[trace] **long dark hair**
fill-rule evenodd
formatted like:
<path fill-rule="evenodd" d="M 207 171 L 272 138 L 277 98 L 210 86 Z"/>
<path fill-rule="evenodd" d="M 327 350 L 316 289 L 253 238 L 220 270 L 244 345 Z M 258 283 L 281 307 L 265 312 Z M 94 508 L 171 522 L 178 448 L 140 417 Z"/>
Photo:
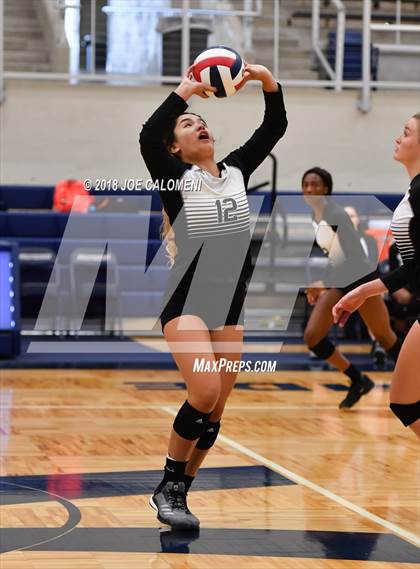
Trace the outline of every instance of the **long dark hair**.
<path fill-rule="evenodd" d="M 162 222 L 160 230 L 162 240 L 166 241 L 166 250 L 170 265 L 172 266 L 178 251 L 175 239 L 175 233 L 171 225 L 171 224 L 168 216 L 163 207 L 162 212 Z M 189 114 L 197 116 L 206 123 L 206 121 L 199 114 L 191 112 L 185 112 L 173 118 L 163 133 L 163 141 L 168 151 L 175 140 L 174 132 L 178 118 L 184 114 Z M 176 159 L 180 160 L 179 156 L 172 154 Z"/>

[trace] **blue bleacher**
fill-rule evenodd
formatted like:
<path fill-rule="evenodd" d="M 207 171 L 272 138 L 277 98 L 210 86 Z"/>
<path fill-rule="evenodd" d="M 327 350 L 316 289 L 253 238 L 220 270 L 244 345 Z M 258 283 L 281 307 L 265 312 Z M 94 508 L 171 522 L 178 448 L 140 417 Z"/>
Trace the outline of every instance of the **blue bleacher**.
<path fill-rule="evenodd" d="M 54 186 L 0 185 L 0 202 L 5 210 L 15 209 L 37 210 L 38 209 L 51 210 L 53 206 Z M 158 191 L 154 191 L 140 190 L 135 192 L 125 191 L 121 189 L 113 190 L 103 190 L 91 189 L 90 195 L 101 198 L 108 196 L 122 196 L 128 198 L 132 204 L 133 211 L 136 211 L 136 207 L 141 208 L 145 196 L 151 198 L 151 207 L 152 211 L 161 211 L 161 204 Z"/>
<path fill-rule="evenodd" d="M 68 218 L 68 214 L 57 214 L 51 210 L 52 207 L 54 186 L 48 186 L 0 185 L 0 197 L 3 201 L 5 205 L 5 209 L 22 210 L 50 209 L 49 215 L 53 213 L 57 216 L 57 221 L 61 229 L 62 236 Z M 111 191 L 92 191 L 91 194 L 100 196 L 109 195 L 121 195 L 133 197 L 140 196 L 143 200 L 144 196 L 151 196 L 151 207 L 146 209 L 157 214 L 161 212 L 161 203 L 158 191 L 148 191 L 136 192 L 136 196 L 133 196 L 133 192 Z M 393 210 L 401 198 L 398 194 L 386 194 L 376 193 L 375 195 L 388 207 Z M 271 196 L 269 192 L 254 191 L 249 195 L 264 197 L 262 212 L 267 214 L 270 208 Z M 290 191 L 286 192 L 279 192 L 278 196 L 297 196 L 302 195 L 297 191 Z M 156 227 L 160 226 L 161 220 L 157 216 L 152 222 L 153 232 L 157 232 Z M 0 231 L 5 231 L 2 228 L 5 218 L 0 218 Z M 334 192 L 334 195 L 342 195 L 338 192 Z M 116 215 L 127 215 L 125 214 L 113 214 Z M 101 215 L 99 212 L 94 215 Z M 107 217 L 111 213 L 106 213 Z"/>
<path fill-rule="evenodd" d="M 18 243 L 21 251 L 34 250 L 49 250 L 57 254 L 56 264 L 59 268 L 60 297 L 63 305 L 71 300 L 70 284 L 70 254 L 77 249 L 97 247 L 101 251 L 108 245 L 108 251 L 114 254 L 117 260 L 121 290 L 120 296 L 123 313 L 135 316 L 151 316 L 158 311 L 169 273 L 168 260 L 165 249 L 160 238 L 161 215 L 160 204 L 155 206 L 155 213 L 96 213 L 70 215 L 51 211 L 19 211 L 19 207 L 26 209 L 28 202 L 32 209 L 41 210 L 52 205 L 52 187 L 49 195 L 50 201 L 45 200 L 49 192 L 35 190 L 30 200 L 26 197 L 34 188 L 17 188 L 10 186 L 2 186 L 3 203 L 17 211 L 0 211 L 0 238 Z M 51 275 L 53 263 L 50 267 L 21 263 L 24 281 L 22 291 L 29 303 L 23 307 L 30 311 L 33 306 L 39 306 Z M 153 267 L 148 267 L 153 261 Z M 144 270 L 146 264 L 148 271 Z"/>
<path fill-rule="evenodd" d="M 66 230 L 66 238 L 93 239 L 101 238 L 106 239 L 160 239 L 161 213 L 148 214 L 144 213 L 128 214 L 111 213 L 73 214 L 69 220 L 69 215 L 55 212 L 44 213 L 24 212 L 0 212 L 0 237 L 8 237 L 61 238 Z"/>
<path fill-rule="evenodd" d="M 53 187 L 0 186 L 0 193 L 4 203 L 15 211 L 0 211 L 0 239 L 19 243 L 21 251 L 31 249 L 49 250 L 58 255 L 55 262 L 59 269 L 59 290 L 64 304 L 71 299 L 70 282 L 70 256 L 75 249 L 96 248 L 103 252 L 107 243 L 108 251 L 115 256 L 118 266 L 122 312 L 131 316 L 152 316 L 157 314 L 166 285 L 169 272 L 168 260 L 165 248 L 160 239 L 161 205 L 158 193 L 148 192 L 152 199 L 152 212 L 124 213 L 99 212 L 71 215 L 59 213 L 52 211 L 41 211 L 52 204 Z M 41 302 L 54 262 L 49 265 L 26 264 L 22 273 L 28 282 L 24 283 L 27 296 L 33 295 Z M 307 207 L 298 192 L 282 192 L 279 197 L 288 214 L 307 213 Z M 262 213 L 269 214 L 271 205 L 271 194 L 256 191 L 251 194 L 251 209 L 257 214 L 262 203 Z M 390 209 L 394 209 L 401 195 L 378 194 L 378 198 Z M 352 197 L 356 206 L 364 197 L 360 194 Z M 36 211 L 22 211 L 30 206 Z M 256 196 L 256 203 L 252 196 Z"/>
<path fill-rule="evenodd" d="M 343 71 L 343 80 L 360 80 L 362 77 L 362 49 L 363 43 L 362 36 L 362 32 L 355 30 L 346 30 L 345 37 Z M 335 67 L 336 45 L 336 32 L 329 32 L 328 36 L 327 55 L 327 59 L 329 63 L 333 68 Z M 376 80 L 377 76 L 378 62 L 378 49 L 371 47 L 371 76 L 372 80 Z"/>
<path fill-rule="evenodd" d="M 33 186 L 11 185 L 2 185 L 0 188 L 0 201 L 3 202 L 5 209 L 22 209 L 23 207 L 26 209 L 45 209 L 50 210 L 53 205 L 53 200 L 54 186 Z"/>

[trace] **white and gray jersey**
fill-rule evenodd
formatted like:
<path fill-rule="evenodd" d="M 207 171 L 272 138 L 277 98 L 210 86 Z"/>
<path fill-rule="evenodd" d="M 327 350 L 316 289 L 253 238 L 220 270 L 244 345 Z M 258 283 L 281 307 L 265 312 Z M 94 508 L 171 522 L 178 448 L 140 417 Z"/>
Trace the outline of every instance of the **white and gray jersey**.
<path fill-rule="evenodd" d="M 403 262 L 406 262 L 415 258 L 415 248 L 410 233 L 410 224 L 414 214 L 410 201 L 410 192 L 409 189 L 395 210 L 393 216 L 391 224 L 391 231 L 395 240 Z"/>
<path fill-rule="evenodd" d="M 402 266 L 381 278 L 388 290 L 393 292 L 408 285 L 420 299 L 420 173 L 411 182 L 408 192 L 406 193 L 394 212 L 391 224 L 391 230 L 403 262 Z"/>
<path fill-rule="evenodd" d="M 200 256 L 200 264 L 205 266 L 205 279 L 219 281 L 227 279 L 247 281 L 251 275 L 250 234 L 250 219 L 247 192 L 249 177 L 263 161 L 286 131 L 287 121 L 282 91 L 279 84 L 277 92 L 264 92 L 265 110 L 263 122 L 246 142 L 217 163 L 221 177 L 216 177 L 194 165 L 185 163 L 170 154 L 163 141 L 164 134 L 179 115 L 187 112 L 188 104 L 173 91 L 143 126 L 140 136 L 141 152 L 152 178 L 159 183 L 161 200 L 174 232 L 178 252 L 172 269 L 174 273 L 185 275 L 189 268 L 193 272 Z M 167 191 L 171 180 L 180 181 L 180 191 Z"/>
<path fill-rule="evenodd" d="M 192 238 L 198 238 L 216 236 L 224 236 L 243 231 L 249 231 L 250 221 L 249 206 L 242 172 L 239 168 L 223 164 L 220 177 L 216 177 L 194 165 L 191 169 L 185 172 L 182 179 L 191 181 L 191 187 L 195 191 L 181 190 L 186 219 L 188 236 Z"/>

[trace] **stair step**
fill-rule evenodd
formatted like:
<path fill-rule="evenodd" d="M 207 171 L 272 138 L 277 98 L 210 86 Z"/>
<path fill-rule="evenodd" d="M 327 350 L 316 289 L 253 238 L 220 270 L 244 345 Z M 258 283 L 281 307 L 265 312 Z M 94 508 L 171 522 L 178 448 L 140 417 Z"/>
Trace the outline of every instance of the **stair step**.
<path fill-rule="evenodd" d="M 288 79 L 301 80 L 316 80 L 319 78 L 317 72 L 306 69 L 292 70 L 293 69 L 280 70 L 279 77 L 280 81 Z"/>
<path fill-rule="evenodd" d="M 269 45 L 273 46 L 274 41 L 273 34 L 265 33 L 261 30 L 259 34 L 253 34 L 253 43 L 259 45 L 269 44 Z M 297 49 L 299 48 L 299 41 L 298 39 L 283 37 L 279 37 L 279 46 L 282 46 Z"/>
<path fill-rule="evenodd" d="M 50 71 L 49 54 L 45 44 L 45 40 L 41 24 L 38 18 L 35 3 L 41 0 L 4 0 L 4 61 L 5 69 L 9 71 L 24 71 L 35 72 Z"/>
<path fill-rule="evenodd" d="M 46 51 L 45 45 L 42 39 L 29 39 L 22 37 L 22 39 L 18 38 L 10 39 L 5 39 L 4 44 L 4 51 L 22 51 L 26 50 L 31 51 Z"/>
<path fill-rule="evenodd" d="M 5 71 L 22 72 L 50 72 L 50 64 L 46 63 L 16 62 L 12 65 L 5 62 Z"/>
<path fill-rule="evenodd" d="M 32 20 L 38 17 L 36 13 L 35 10 L 31 9 L 25 10 L 21 10 L 9 9 L 5 8 L 4 13 L 4 18 L 6 21 L 13 20 Z"/>
<path fill-rule="evenodd" d="M 33 31 L 27 32 L 19 30 L 13 30 L 5 29 L 4 34 L 4 41 L 11 40 L 15 40 L 21 39 L 28 40 L 39 39 L 43 40 L 43 35 L 42 31 L 38 28 L 38 29 Z"/>
<path fill-rule="evenodd" d="M 36 63 L 37 62 L 44 63 L 48 63 L 48 55 L 46 51 L 41 52 L 37 51 L 36 52 L 28 51 L 18 52 L 20 51 L 14 51 L 10 52 L 4 52 L 4 58 L 5 64 L 12 64 L 22 62 Z"/>
<path fill-rule="evenodd" d="M 37 15 L 35 11 L 32 11 L 14 15 L 14 14 L 7 15 L 6 13 L 4 17 L 8 23 L 12 25 L 21 22 L 34 22 L 32 21 L 38 22 Z"/>
<path fill-rule="evenodd" d="M 40 24 L 36 21 L 32 20 L 11 22 L 7 19 L 5 22 L 5 32 L 22 32 L 27 33 L 40 31 Z"/>

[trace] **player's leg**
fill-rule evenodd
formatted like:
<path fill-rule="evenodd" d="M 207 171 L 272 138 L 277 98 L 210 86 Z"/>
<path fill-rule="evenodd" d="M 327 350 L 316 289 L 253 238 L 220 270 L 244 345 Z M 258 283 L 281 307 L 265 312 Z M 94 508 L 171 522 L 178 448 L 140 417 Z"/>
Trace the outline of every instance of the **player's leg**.
<path fill-rule="evenodd" d="M 388 310 L 382 296 L 375 296 L 367 299 L 363 305 L 359 309 L 359 313 L 368 328 L 372 333 L 375 338 L 386 351 L 391 359 L 397 362 L 402 343 L 395 333 L 392 329 Z"/>
<path fill-rule="evenodd" d="M 409 426 L 420 439 L 420 355 L 419 351 L 420 341 L 420 324 L 416 321 L 411 328 L 403 343 L 395 368 L 392 379 L 390 394 L 391 409 L 405 426 Z"/>
<path fill-rule="evenodd" d="M 374 385 L 373 381 L 366 375 L 353 365 L 327 337 L 329 331 L 333 324 L 332 308 L 344 294 L 338 289 L 333 288 L 328 290 L 319 297 L 312 312 L 304 333 L 305 342 L 309 349 L 319 357 L 325 360 L 330 364 L 343 373 L 350 379 L 350 386 L 348 394 L 340 404 L 340 408 L 349 408 L 359 401 L 362 396 L 370 391 Z"/>
<path fill-rule="evenodd" d="M 238 371 L 228 371 L 234 369 L 235 364 L 241 360 L 243 341 L 243 326 L 232 326 L 226 326 L 222 329 L 217 329 L 210 332 L 212 343 L 217 361 L 227 362 L 227 364 L 220 369 L 221 385 L 221 390 L 219 398 L 210 416 L 206 429 L 194 447 L 185 471 L 186 486 L 188 490 L 199 468 L 209 451 L 215 443 L 220 429 L 220 421 L 228 398 L 232 390 L 238 374 Z"/>
<path fill-rule="evenodd" d="M 333 324 L 333 319 L 330 307 L 332 307 L 342 296 L 341 292 L 337 289 L 329 289 L 319 297 L 312 311 L 304 332 L 304 340 L 308 348 L 312 351 L 319 357 L 328 361 L 335 367 L 343 372 L 350 364 L 349 360 L 337 349 L 327 337 L 329 331 Z"/>
<path fill-rule="evenodd" d="M 219 373 L 206 369 L 202 371 L 194 369 L 194 362 L 201 359 L 212 364 L 215 360 L 209 331 L 204 322 L 198 317 L 186 315 L 170 320 L 164 327 L 164 335 L 179 370 L 187 386 L 187 399 L 181 407 L 174 421 L 170 436 L 168 451 L 163 478 L 155 491 L 150 503 L 157 511 L 159 520 L 179 529 L 198 529 L 199 521 L 188 509 L 186 502 L 185 482 L 184 477 L 186 464 L 197 441 L 203 433 L 208 420 L 220 396 L 221 390 L 221 379 Z"/>

